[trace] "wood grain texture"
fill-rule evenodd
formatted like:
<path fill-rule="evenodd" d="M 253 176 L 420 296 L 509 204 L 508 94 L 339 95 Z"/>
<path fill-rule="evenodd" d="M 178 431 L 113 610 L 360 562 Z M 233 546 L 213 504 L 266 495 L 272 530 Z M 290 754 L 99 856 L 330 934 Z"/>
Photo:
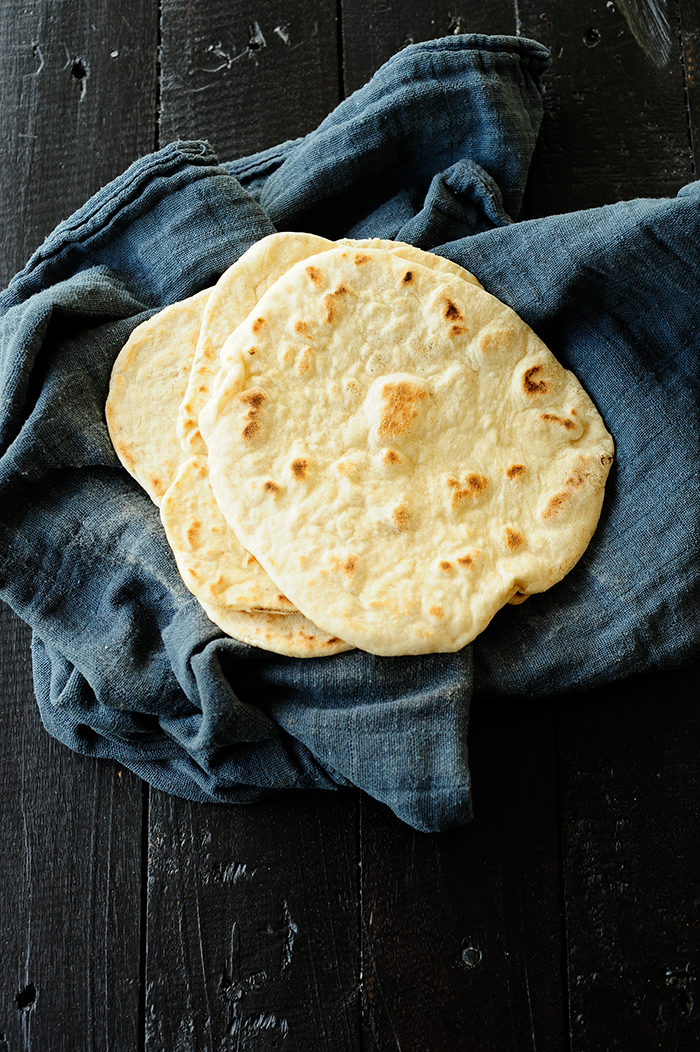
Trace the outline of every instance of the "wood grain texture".
<path fill-rule="evenodd" d="M 697 985 L 700 968 L 700 820 L 697 803 L 700 796 L 700 715 L 697 704 L 698 664 L 676 672 L 642 678 L 562 704 L 558 713 L 561 748 L 564 877 L 570 1009 L 571 1052 L 687 1050 L 700 1045 L 700 1008 Z"/>
<path fill-rule="evenodd" d="M 679 0 L 680 28 L 680 36 L 682 48 L 682 59 L 686 90 L 689 139 L 693 156 L 693 178 L 697 176 L 700 153 L 700 0 Z"/>
<path fill-rule="evenodd" d="M 565 0 L 552 0 L 544 5 L 534 0 L 518 0 L 520 34 L 533 37 L 551 49 L 552 65 L 545 77 L 545 115 L 531 171 L 524 213 L 529 218 L 603 205 L 640 196 L 670 196 L 692 178 L 693 167 L 688 134 L 683 71 L 679 58 L 677 6 L 675 2 L 570 3 Z M 656 12 L 664 16 L 657 24 L 651 16 Z"/>
<path fill-rule="evenodd" d="M 698 971 L 700 967 L 697 667 L 547 704 L 475 705 L 469 734 L 476 818 L 468 828 L 441 835 L 415 834 L 375 802 L 356 793 L 289 793 L 252 808 L 214 808 L 151 793 L 148 882 L 142 883 L 141 833 L 146 791 L 126 770 L 75 756 L 48 738 L 39 723 L 29 677 L 28 632 L 4 607 L 0 609 L 0 749 L 4 794 L 0 888 L 2 927 L 0 1051 L 275 1052 L 325 1052 L 565 1049 L 572 1052 L 695 1048 L 699 1037 Z M 699 141 L 697 50 L 699 0 L 598 4 L 469 2 L 456 9 L 430 1 L 352 0 L 283 5 L 163 0 L 159 65 L 157 5 L 84 0 L 75 5 L 9 0 L 0 10 L 0 121 L 9 153 L 0 198 L 3 276 L 6 280 L 57 222 L 140 154 L 177 136 L 210 138 L 224 160 L 306 133 L 404 44 L 456 31 L 522 33 L 551 46 L 554 64 L 546 80 L 546 119 L 531 176 L 526 207 L 535 216 L 646 194 L 672 193 L 695 172 L 690 148 Z M 147 895 L 147 948 L 140 916 Z M 652 10 L 666 15 L 654 28 Z M 156 124 L 158 70 L 161 108 Z"/>
<path fill-rule="evenodd" d="M 336 0 L 317 0 L 312 6 L 299 0 L 264 0 L 260 3 L 220 0 L 205 4 L 193 4 L 188 0 L 163 0 L 162 15 L 160 144 L 179 138 L 207 138 L 224 162 L 310 132 L 339 101 Z"/>
<path fill-rule="evenodd" d="M 359 1051 L 360 1018 L 357 907 L 357 798 L 355 793 L 290 792 L 253 807 L 235 808 L 191 804 L 159 793 L 152 794 L 149 854 L 149 913 L 146 1052 L 254 1052 L 289 1048 L 296 1052 Z"/>
<path fill-rule="evenodd" d="M 0 632 L 4 644 L 0 652 L 0 768 L 3 773 L 3 820 L 0 824 L 0 917 L 3 921 L 0 960 L 0 1020 L 0 1049 L 15 1052 L 45 1049 L 54 1052 L 116 1052 L 137 1047 L 139 1010 L 140 909 L 142 784 L 125 770 L 75 755 L 46 735 L 40 724 L 30 676 L 28 629 L 1 603 Z"/>
<path fill-rule="evenodd" d="M 419 834 L 407 828 L 373 801 L 363 800 L 361 830 L 362 871 L 361 902 L 366 1020 L 365 1047 L 380 1052 L 394 1050 L 482 1052 L 565 1047 L 561 976 L 562 960 L 557 825 L 556 748 L 553 711 L 548 705 L 474 705 L 469 735 L 475 816 L 470 826 L 445 834 Z"/>
<path fill-rule="evenodd" d="M 141 844 L 144 800 L 142 782 L 114 765 L 79 757 L 48 737 L 40 723 L 31 683 L 28 630 L 3 606 L 0 621 L 0 696 L 2 700 L 0 753 L 3 775 L 2 872 L 0 880 L 2 999 L 0 1026 L 2 1052 L 44 1049 L 54 1052 L 120 1052 L 138 1047 L 142 903 Z M 11 0 L 0 7 L 0 126 L 6 153 L 0 195 L 0 280 L 4 284 L 58 222 L 154 144 L 157 6 L 133 1 L 116 6 L 100 0 L 68 5 L 43 0 L 28 5 Z"/>
<path fill-rule="evenodd" d="M 29 4 L 16 0 L 6 0 L 0 7 L 0 61 L 3 71 L 0 113 L 0 136 L 6 153 L 0 192 L 0 286 L 4 286 L 54 226 L 87 200 L 99 187 L 116 176 L 132 161 L 153 148 L 156 89 L 157 4 L 132 1 L 115 5 L 106 0 L 83 0 L 78 4 L 59 4 L 44 0 Z"/>
<path fill-rule="evenodd" d="M 458 5 L 440 0 L 409 0 L 405 3 L 394 0 L 378 3 L 373 0 L 341 0 L 343 56 L 343 80 L 345 92 L 349 94 L 367 82 L 380 66 L 406 45 L 453 34 L 466 33 L 515 35 L 516 29 L 515 7 L 512 0 L 490 0 L 481 3 L 474 0 Z"/>

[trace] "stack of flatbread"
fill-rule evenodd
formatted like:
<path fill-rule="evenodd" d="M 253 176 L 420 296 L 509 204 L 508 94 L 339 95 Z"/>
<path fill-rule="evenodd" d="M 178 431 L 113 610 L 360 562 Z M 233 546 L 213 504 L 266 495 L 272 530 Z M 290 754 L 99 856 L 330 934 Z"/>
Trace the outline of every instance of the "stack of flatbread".
<path fill-rule="evenodd" d="M 500 608 L 555 585 L 581 557 L 598 523 L 614 442 L 586 392 L 523 321 L 458 265 L 407 245 L 378 240 L 333 242 L 308 234 L 280 233 L 261 240 L 224 273 L 216 286 L 162 311 L 136 328 L 114 364 L 105 416 L 118 458 L 159 507 L 162 523 L 184 582 L 221 630 L 244 642 L 294 657 L 330 655 L 354 647 L 385 656 L 456 651 L 482 631 Z"/>

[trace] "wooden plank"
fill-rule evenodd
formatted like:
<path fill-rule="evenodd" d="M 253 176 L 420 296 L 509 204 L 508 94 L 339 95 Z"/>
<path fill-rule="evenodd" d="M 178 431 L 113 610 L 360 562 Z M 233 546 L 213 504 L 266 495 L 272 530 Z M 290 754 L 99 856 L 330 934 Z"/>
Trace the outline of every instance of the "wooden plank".
<path fill-rule="evenodd" d="M 545 117 L 534 159 L 526 201 L 526 215 L 534 217 L 592 207 L 640 196 L 674 195 L 693 175 L 686 117 L 685 88 L 678 44 L 678 8 L 674 0 L 666 4 L 619 2 L 606 4 L 591 2 L 573 4 L 560 0 L 542 4 L 537 0 L 519 0 L 520 31 L 551 48 L 552 66 L 545 78 Z"/>
<path fill-rule="evenodd" d="M 361 828 L 362 874 L 361 897 L 367 1050 L 416 1049 L 426 1052 L 565 1048 L 561 980 L 561 932 L 557 823 L 556 747 L 553 710 L 549 705 L 498 702 L 474 704 L 469 736 L 476 818 L 468 827 L 443 834 L 419 834 L 402 825 L 385 809 L 363 798 Z"/>
<path fill-rule="evenodd" d="M 27 629 L 4 604 L 0 604 L 0 768 L 3 773 L 3 820 L 0 826 L 0 917 L 3 921 L 0 960 L 0 1048 L 10 1050 L 50 1049 L 54 1052 L 117 1052 L 138 1047 L 139 999 L 139 964 L 141 936 L 141 838 L 143 798 L 140 780 L 115 766 L 76 755 L 52 740 L 41 727 L 30 676 Z"/>
<path fill-rule="evenodd" d="M 356 843 L 357 797 L 353 791 L 327 792 L 292 791 L 255 806 L 240 808 L 190 804 L 157 792 L 152 794 L 149 864 L 148 1006 L 145 1052 L 199 1052 L 205 1050 L 293 1049 L 297 1052 L 359 1052 L 360 1021 Z"/>
<path fill-rule="evenodd" d="M 687 97 L 689 130 L 689 137 L 694 159 L 693 174 L 697 179 L 698 165 L 698 158 L 700 154 L 700 3 L 696 0 L 680 0 L 679 4 L 681 41 L 683 52 L 683 67 Z"/>
<path fill-rule="evenodd" d="M 572 1052 L 612 1052 L 616 1050 L 691 1049 L 700 1042 L 700 1015 L 697 1009 L 697 975 L 700 946 L 700 824 L 697 803 L 700 796 L 698 664 L 679 671 L 640 678 L 579 699 L 570 698 L 560 709 L 559 730 L 562 744 L 563 844 Z"/>
<path fill-rule="evenodd" d="M 445 0 L 408 0 L 404 2 L 392 0 L 379 4 L 371 0 L 345 0 L 341 3 L 343 51 L 343 77 L 344 91 L 348 94 L 365 84 L 381 65 L 406 45 L 458 33 L 497 34 L 515 35 L 516 27 L 515 9 L 512 0 L 490 0 L 486 2 L 455 5 Z"/>
<path fill-rule="evenodd" d="M 3 70 L 0 113 L 0 135 L 6 154 L 0 193 L 0 285 L 4 286 L 55 225 L 83 203 L 94 191 L 117 175 L 138 156 L 151 150 L 154 142 L 157 11 L 155 4 L 121 3 L 116 6 L 107 0 L 92 0 L 82 4 L 78 15 L 74 6 L 42 0 L 28 5 L 19 0 L 8 0 L 0 6 L 0 60 Z"/>
<path fill-rule="evenodd" d="M 339 101 L 335 0 L 317 0 L 312 6 L 298 0 L 252 2 L 248 0 L 219 0 L 206 4 L 193 4 L 188 0 L 162 0 L 162 16 L 160 144 L 179 138 L 208 138 L 222 160 L 230 160 L 310 132 Z"/>
<path fill-rule="evenodd" d="M 3 605 L 0 624 L 1 758 L 3 777 L 2 871 L 0 879 L 0 913 L 3 927 L 1 1048 L 102 1051 L 138 1048 L 140 1038 L 141 860 L 144 796 L 142 782 L 115 765 L 79 757 L 48 737 L 40 724 L 30 678 L 29 633 Z M 29 5 L 11 0 L 0 7 L 0 52 L 4 75 L 0 84 L 0 126 L 7 157 L 0 192 L 1 283 L 6 282 L 57 223 L 153 145 L 155 125 L 155 53 L 158 15 L 154 5 L 93 0 L 76 8 L 42 1 Z"/>

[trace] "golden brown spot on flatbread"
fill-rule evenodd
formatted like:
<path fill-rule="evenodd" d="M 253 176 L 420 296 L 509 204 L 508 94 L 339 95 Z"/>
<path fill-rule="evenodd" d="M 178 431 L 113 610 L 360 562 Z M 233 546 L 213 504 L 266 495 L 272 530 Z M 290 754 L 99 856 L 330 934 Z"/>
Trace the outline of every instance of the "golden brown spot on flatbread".
<path fill-rule="evenodd" d="M 329 293 L 325 295 L 323 300 L 324 314 L 324 321 L 328 324 L 332 323 L 336 312 L 336 307 L 333 295 Z"/>
<path fill-rule="evenodd" d="M 605 454 L 600 457 L 600 461 L 603 466 L 609 466 L 612 462 L 614 458 L 612 454 Z"/>
<path fill-rule="evenodd" d="M 408 511 L 405 505 L 399 504 L 392 510 L 392 520 L 399 529 L 403 528 L 408 522 Z"/>
<path fill-rule="evenodd" d="M 244 418 L 245 423 L 240 435 L 245 439 L 251 439 L 260 429 L 258 419 L 259 412 L 266 399 L 265 393 L 259 389 L 252 388 L 243 392 L 237 396 L 239 402 L 244 406 L 248 407 L 248 411 Z"/>
<path fill-rule="evenodd" d="M 386 383 L 382 388 L 381 395 L 383 405 L 378 430 L 378 436 L 405 434 L 410 428 L 412 422 L 418 413 L 418 406 L 427 396 L 426 391 L 407 380 Z"/>
<path fill-rule="evenodd" d="M 312 283 L 316 285 L 320 284 L 322 280 L 322 275 L 319 269 L 311 265 L 306 267 L 306 271 Z"/>
<path fill-rule="evenodd" d="M 438 619 L 443 618 L 444 614 L 443 608 L 439 605 L 432 605 L 428 611 L 431 616 Z"/>
<path fill-rule="evenodd" d="M 201 523 L 197 519 L 193 519 L 188 526 L 186 533 L 186 539 L 189 544 L 193 546 L 197 539 L 201 527 Z"/>
<path fill-rule="evenodd" d="M 294 330 L 298 333 L 305 336 L 309 337 L 309 331 L 308 326 L 306 321 L 302 319 L 298 319 L 294 324 Z"/>
<path fill-rule="evenodd" d="M 262 317 L 258 317 L 252 324 L 251 328 L 254 334 L 257 334 L 265 324 L 265 319 Z"/>
<path fill-rule="evenodd" d="M 492 332 L 488 332 L 482 336 L 479 342 L 479 348 L 484 353 L 489 353 L 495 348 L 502 347 L 507 348 L 512 346 L 514 339 L 513 331 L 507 330 L 499 330 Z"/>
<path fill-rule="evenodd" d="M 452 339 L 467 332 L 468 330 L 466 326 L 460 325 L 451 325 L 448 331 L 448 338 Z"/>
<path fill-rule="evenodd" d="M 463 316 L 457 305 L 446 296 L 442 296 L 442 301 L 444 305 L 444 317 L 448 320 L 452 321 L 463 320 Z"/>
<path fill-rule="evenodd" d="M 362 265 L 370 260 L 371 258 L 370 256 L 364 253 L 357 253 L 354 257 L 354 264 L 358 266 Z"/>
<path fill-rule="evenodd" d="M 535 396 L 546 393 L 549 389 L 549 385 L 545 379 L 541 378 L 537 379 L 533 379 L 537 373 L 541 372 L 543 367 L 540 365 L 536 365 L 526 370 L 522 378 L 522 387 L 526 394 L 530 396 Z"/>
<path fill-rule="evenodd" d="M 402 279 L 402 284 L 410 284 L 413 279 L 413 272 L 409 270 L 404 275 Z"/>
<path fill-rule="evenodd" d="M 296 366 L 297 373 L 300 375 L 307 373 L 311 368 L 312 351 L 310 347 L 306 347 L 300 356 Z"/>
<path fill-rule="evenodd" d="M 461 566 L 466 568 L 470 568 L 474 565 L 475 559 L 475 554 L 470 553 L 457 557 L 457 563 Z"/>
<path fill-rule="evenodd" d="M 284 595 L 280 593 L 276 597 L 277 602 L 287 605 L 291 606 L 293 605 L 289 599 Z"/>
<path fill-rule="evenodd" d="M 510 527 L 505 527 L 506 545 L 510 551 L 514 551 L 518 549 L 523 542 L 523 537 L 520 532 Z"/>
<path fill-rule="evenodd" d="M 332 292 L 325 295 L 323 300 L 324 314 L 324 319 L 327 324 L 332 323 L 336 315 L 336 307 L 335 298 L 347 294 L 349 291 L 346 286 L 339 284 Z"/>
<path fill-rule="evenodd" d="M 555 423 L 563 427 L 567 430 L 574 430 L 577 425 L 573 420 L 561 417 L 551 413 L 543 413 L 540 418 L 547 423 Z"/>
<path fill-rule="evenodd" d="M 469 473 L 464 480 L 464 487 L 460 487 L 459 482 L 453 478 L 448 478 L 447 483 L 449 487 L 453 490 L 451 501 L 452 506 L 455 507 L 464 500 L 477 498 L 484 492 L 488 484 L 488 479 L 484 476 L 477 473 Z"/>
<path fill-rule="evenodd" d="M 351 555 L 347 558 L 343 564 L 343 569 L 348 577 L 352 577 L 357 567 L 357 558 Z"/>
<path fill-rule="evenodd" d="M 306 474 L 308 465 L 306 459 L 302 458 L 297 458 L 291 462 L 291 471 L 294 478 L 300 480 L 304 478 Z"/>
<path fill-rule="evenodd" d="M 262 487 L 265 492 L 275 495 L 279 493 L 280 489 L 279 485 L 272 480 L 266 480 Z"/>
<path fill-rule="evenodd" d="M 385 464 L 398 464 L 401 460 L 401 456 L 394 450 L 389 448 L 384 451 L 382 458 Z"/>
<path fill-rule="evenodd" d="M 509 479 L 515 479 L 523 476 L 526 470 L 525 465 L 521 464 L 515 464 L 506 469 L 506 474 Z"/>
<path fill-rule="evenodd" d="M 255 355 L 257 350 L 257 348 L 256 347 L 252 347 L 247 350 L 247 354 L 251 356 Z"/>
<path fill-rule="evenodd" d="M 351 457 L 344 457 L 335 462 L 333 469 L 341 476 L 349 478 L 357 477 L 359 470 L 359 462 Z"/>
<path fill-rule="evenodd" d="M 257 559 L 250 553 L 246 553 L 246 566 L 253 565 L 257 563 Z"/>
<path fill-rule="evenodd" d="M 447 573 L 451 572 L 452 568 L 452 563 L 448 560 L 441 560 L 438 565 L 439 565 L 439 569 L 443 572 Z"/>
<path fill-rule="evenodd" d="M 323 645 L 327 646 L 331 646 L 341 642 L 340 638 L 338 637 L 331 637 L 330 639 L 326 640 L 324 644 Z"/>
<path fill-rule="evenodd" d="M 167 487 L 163 485 L 158 475 L 148 474 L 148 480 L 151 490 L 159 495 L 163 496 Z"/>
<path fill-rule="evenodd" d="M 122 446 L 119 452 L 120 459 L 125 466 L 133 471 L 135 468 L 136 462 L 130 450 L 126 447 Z"/>
<path fill-rule="evenodd" d="M 590 477 L 590 472 L 586 471 L 584 467 L 579 467 L 574 469 L 572 473 L 566 481 L 565 485 L 575 489 L 577 489 L 584 485 Z"/>
<path fill-rule="evenodd" d="M 556 517 L 571 498 L 571 493 L 564 491 L 551 496 L 548 501 L 541 515 L 543 519 L 548 520 Z"/>
<path fill-rule="evenodd" d="M 252 407 L 250 408 L 256 410 L 260 408 L 266 399 L 265 393 L 259 389 L 252 388 L 238 395 L 238 400 L 244 405 Z"/>

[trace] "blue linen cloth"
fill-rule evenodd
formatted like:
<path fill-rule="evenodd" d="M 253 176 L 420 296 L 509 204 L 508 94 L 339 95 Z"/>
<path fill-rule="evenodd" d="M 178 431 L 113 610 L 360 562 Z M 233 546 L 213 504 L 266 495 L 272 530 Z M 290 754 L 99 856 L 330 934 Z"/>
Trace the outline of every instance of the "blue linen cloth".
<path fill-rule="evenodd" d="M 698 655 L 699 449 L 700 182 L 685 187 L 675 199 L 633 201 L 587 212 L 527 222 L 516 221 L 542 114 L 540 78 L 548 63 L 548 52 L 535 42 L 515 38 L 462 36 L 407 47 L 306 137 L 242 160 L 220 165 L 207 143 L 176 143 L 139 161 L 56 229 L 0 298 L 0 594 L 33 629 L 33 675 L 42 718 L 50 734 L 81 753 L 113 758 L 159 788 L 193 800 L 246 803 L 283 788 L 360 786 L 417 829 L 440 831 L 472 817 L 466 731 L 471 697 L 550 694 L 590 687 L 634 673 L 676 666 Z M 487 290 L 511 305 L 582 380 L 615 438 L 617 453 L 597 534 L 576 568 L 551 591 L 503 611 L 471 646 L 456 654 L 384 659 L 355 651 L 323 659 L 297 660 L 274 656 L 221 635 L 182 584 L 152 503 L 120 466 L 109 441 L 103 410 L 113 361 L 134 327 L 156 310 L 209 285 L 256 240 L 281 228 L 308 230 L 325 235 L 397 238 L 443 254 L 475 273 Z"/>

